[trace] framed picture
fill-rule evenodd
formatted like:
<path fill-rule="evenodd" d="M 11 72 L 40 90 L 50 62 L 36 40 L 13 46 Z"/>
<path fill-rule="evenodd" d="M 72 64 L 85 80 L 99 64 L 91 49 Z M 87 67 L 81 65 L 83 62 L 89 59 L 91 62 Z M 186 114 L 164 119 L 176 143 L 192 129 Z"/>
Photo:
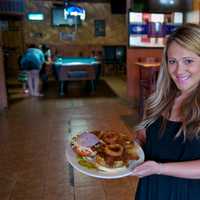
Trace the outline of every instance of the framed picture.
<path fill-rule="evenodd" d="M 95 36 L 97 37 L 101 36 L 105 36 L 105 20 L 101 20 L 103 19 L 99 20 L 95 20 L 94 22 L 95 26 Z"/>
<path fill-rule="evenodd" d="M 59 35 L 60 40 L 71 41 L 75 40 L 75 33 L 74 32 L 70 33 L 66 32 L 60 32 Z"/>

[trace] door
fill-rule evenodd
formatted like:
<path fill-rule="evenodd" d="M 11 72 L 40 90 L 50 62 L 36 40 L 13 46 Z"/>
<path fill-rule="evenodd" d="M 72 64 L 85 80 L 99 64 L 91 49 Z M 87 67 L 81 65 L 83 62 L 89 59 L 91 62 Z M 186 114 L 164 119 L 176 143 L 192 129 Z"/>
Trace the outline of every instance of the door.
<path fill-rule="evenodd" d="M 18 61 L 19 63 L 19 57 L 23 54 L 24 50 L 24 43 L 23 24 L 23 20 L 17 19 L 19 20 L 14 20 L 13 18 L 9 19 L 10 18 L 6 19 L 8 23 L 8 25 L 7 29 L 3 30 L 2 33 L 3 48 L 4 54 L 4 60 L 6 75 L 6 79 L 11 79 L 9 78 L 17 77 L 19 70 L 19 66 Z"/>

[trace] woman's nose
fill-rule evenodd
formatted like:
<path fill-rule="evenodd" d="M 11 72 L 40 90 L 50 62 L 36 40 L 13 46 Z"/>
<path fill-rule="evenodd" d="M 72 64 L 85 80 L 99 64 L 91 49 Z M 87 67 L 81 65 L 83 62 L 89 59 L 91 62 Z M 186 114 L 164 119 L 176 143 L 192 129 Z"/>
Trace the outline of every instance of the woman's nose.
<path fill-rule="evenodd" d="M 179 61 L 178 63 L 177 61 L 176 69 L 176 73 L 178 74 L 182 74 L 180 73 L 184 72 L 185 68 L 183 64 Z"/>

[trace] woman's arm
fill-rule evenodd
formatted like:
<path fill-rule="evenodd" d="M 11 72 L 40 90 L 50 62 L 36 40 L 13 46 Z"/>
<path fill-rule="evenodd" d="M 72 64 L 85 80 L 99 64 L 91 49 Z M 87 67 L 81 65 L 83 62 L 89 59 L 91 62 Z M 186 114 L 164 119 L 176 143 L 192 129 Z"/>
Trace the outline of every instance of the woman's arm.
<path fill-rule="evenodd" d="M 142 177 L 156 174 L 159 175 L 165 175 L 177 177 L 181 178 L 194 179 L 200 179 L 200 160 L 196 160 L 192 161 L 179 162 L 165 163 L 158 163 L 154 161 L 146 161 L 142 164 L 134 169 L 132 175 Z"/>

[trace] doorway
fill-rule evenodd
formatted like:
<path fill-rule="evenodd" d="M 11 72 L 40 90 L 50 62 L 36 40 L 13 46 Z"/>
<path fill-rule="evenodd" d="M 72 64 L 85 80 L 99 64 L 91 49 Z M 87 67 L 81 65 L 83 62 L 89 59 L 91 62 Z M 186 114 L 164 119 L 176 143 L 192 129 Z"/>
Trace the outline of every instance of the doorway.
<path fill-rule="evenodd" d="M 20 68 L 19 63 L 19 59 L 20 57 L 23 53 L 25 48 L 24 43 L 23 21 L 22 17 L 5 16 L 1 16 L 1 20 L 0 20 L 4 25 L 4 26 L 1 30 L 2 42 L 3 58 L 4 62 L 3 63 L 5 75 L 5 80 L 6 84 L 8 105 L 12 102 L 12 96 L 17 92 L 15 92 L 17 87 L 22 87 L 18 80 L 17 79 L 19 72 Z"/>
<path fill-rule="evenodd" d="M 13 77 L 17 77 L 19 70 L 19 57 L 23 54 L 24 50 L 24 43 L 23 24 L 23 20 L 19 19 L 15 19 L 7 17 L 7 18 L 3 20 L 7 22 L 7 26 L 6 28 L 2 30 L 3 54 L 4 52 L 4 63 L 6 75 L 6 80 L 7 80 Z"/>

